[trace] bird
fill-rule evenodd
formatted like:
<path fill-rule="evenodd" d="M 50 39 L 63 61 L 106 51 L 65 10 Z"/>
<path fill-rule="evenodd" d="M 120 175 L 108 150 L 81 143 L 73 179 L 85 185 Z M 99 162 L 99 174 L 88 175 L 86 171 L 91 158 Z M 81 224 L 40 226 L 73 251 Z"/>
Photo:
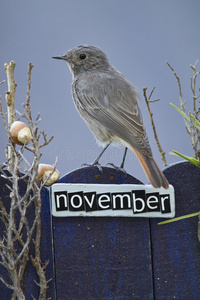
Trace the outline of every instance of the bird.
<path fill-rule="evenodd" d="M 132 83 L 127 80 L 123 74 L 118 71 L 110 64 L 106 54 L 98 47 L 90 45 L 81 45 L 67 51 L 63 56 L 55 56 L 52 58 L 63 60 L 66 62 L 72 74 L 72 96 L 77 110 L 101 146 L 105 147 L 102 152 L 112 143 L 120 142 L 133 151 L 137 157 L 149 181 L 154 188 L 158 188 L 162 187 L 168 190 L 169 183 L 154 159 L 144 124 L 141 112 L 137 100 L 138 96 Z M 95 162 L 99 160 L 100 155 Z"/>

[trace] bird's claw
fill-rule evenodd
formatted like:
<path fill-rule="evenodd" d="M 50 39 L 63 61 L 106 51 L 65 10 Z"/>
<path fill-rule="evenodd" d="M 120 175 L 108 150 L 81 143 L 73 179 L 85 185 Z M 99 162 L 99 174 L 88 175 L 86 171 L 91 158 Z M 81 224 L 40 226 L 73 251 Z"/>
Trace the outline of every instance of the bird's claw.
<path fill-rule="evenodd" d="M 107 165 L 109 165 L 113 167 L 115 169 L 119 171 L 121 171 L 125 174 L 127 174 L 126 170 L 124 168 L 120 166 L 121 167 L 118 167 L 112 163 L 107 163 Z"/>
<path fill-rule="evenodd" d="M 80 166 L 84 167 L 83 166 L 93 167 L 93 166 L 97 167 L 100 172 L 104 172 L 103 171 L 101 164 L 99 162 L 95 162 L 90 164 L 86 163 L 84 163 Z"/>

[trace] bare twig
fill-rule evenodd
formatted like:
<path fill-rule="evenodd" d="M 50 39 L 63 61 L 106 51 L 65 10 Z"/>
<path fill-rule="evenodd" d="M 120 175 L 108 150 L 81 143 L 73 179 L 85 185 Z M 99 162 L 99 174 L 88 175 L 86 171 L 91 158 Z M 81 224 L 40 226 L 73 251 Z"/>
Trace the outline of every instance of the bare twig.
<path fill-rule="evenodd" d="M 17 84 L 15 83 L 14 76 L 14 71 L 15 65 L 14 61 L 11 61 L 9 66 L 6 62 L 4 66 L 4 67 L 7 74 L 8 88 L 8 92 L 6 92 L 6 97 L 7 95 L 6 101 L 8 109 L 8 124 L 11 125 L 15 120 L 15 92 Z"/>
<path fill-rule="evenodd" d="M 13 286 L 8 283 L 4 280 L 2 276 L 0 276 L 0 279 L 8 288 L 13 290 L 14 289 Z"/>
<path fill-rule="evenodd" d="M 200 108 L 197 108 L 197 100 L 200 96 L 200 95 L 196 96 L 196 83 L 197 77 L 200 73 L 196 71 L 198 60 L 197 60 L 194 66 L 190 64 L 192 71 L 193 69 L 193 76 L 191 79 L 191 87 L 193 99 L 193 112 L 189 113 L 190 117 L 190 123 L 184 116 L 184 119 L 186 130 L 190 137 L 192 144 L 193 149 L 194 151 L 194 155 L 195 159 L 198 159 L 199 157 L 200 135 L 199 131 L 195 126 L 195 120 L 198 120 L 198 116 L 200 112 Z M 181 85 L 180 80 L 177 74 L 172 66 L 167 62 L 166 62 L 172 71 L 178 83 L 179 90 L 179 94 L 180 106 L 182 112 L 186 115 L 187 115 L 185 107 L 185 103 L 183 101 Z"/>
<path fill-rule="evenodd" d="M 3 122 L 5 129 L 7 128 L 6 117 L 6 116 L 3 110 L 1 100 L 1 95 L 0 98 L 0 111 L 3 121 Z"/>
<path fill-rule="evenodd" d="M 14 71 L 15 65 L 14 61 L 11 61 L 9 66 L 6 62 L 4 66 L 4 67 L 7 74 L 8 90 L 6 93 L 6 100 L 8 116 L 8 126 L 10 127 L 15 120 L 16 119 L 15 112 L 15 92 L 17 84 L 15 83 L 14 76 Z M 10 145 L 8 145 L 7 160 L 8 162 L 9 160 L 9 165 L 8 167 L 10 171 L 13 167 L 14 161 L 12 149 Z"/>
<path fill-rule="evenodd" d="M 181 110 L 185 113 L 186 113 L 185 104 L 183 100 L 182 93 L 181 85 L 180 80 L 180 79 L 177 74 L 173 68 L 169 63 L 169 62 L 166 61 L 167 64 L 172 71 L 177 81 L 179 90 L 179 97 L 181 108 Z M 190 132 L 190 126 L 187 120 L 184 118 L 186 129 L 189 134 Z"/>
<path fill-rule="evenodd" d="M 15 83 L 14 74 L 15 65 L 14 61 L 11 61 L 9 66 L 6 62 L 4 66 L 4 67 L 7 74 L 8 87 L 8 91 L 6 93 L 6 100 L 8 115 L 8 126 L 10 127 L 15 120 L 15 91 L 17 84 Z M 9 163 L 8 169 L 10 170 L 13 168 L 14 160 L 13 155 L 12 148 L 9 144 L 8 146 L 7 155 L 7 160 Z"/>
<path fill-rule="evenodd" d="M 151 111 L 150 104 L 149 106 L 150 99 L 152 95 L 154 90 L 156 89 L 154 87 L 153 90 L 151 92 L 149 97 L 147 97 L 146 90 L 147 92 L 147 87 L 146 87 L 144 88 L 143 89 L 143 93 L 148 110 L 150 117 L 153 130 L 155 139 L 160 153 L 161 154 L 161 158 L 163 162 L 164 166 L 167 166 L 167 164 L 165 156 L 165 152 L 164 152 L 158 139 L 157 133 L 155 125 L 153 118 L 153 113 Z"/>
<path fill-rule="evenodd" d="M 27 86 L 26 100 L 25 107 L 26 112 L 28 116 L 29 123 L 33 129 L 33 124 L 31 115 L 30 102 L 30 96 L 31 80 L 31 73 L 32 69 L 34 66 L 33 64 L 29 63 L 27 74 L 28 75 Z"/>
<path fill-rule="evenodd" d="M 0 85 L 6 82 L 4 81 L 6 80 L 4 80 L 0 82 Z"/>
<path fill-rule="evenodd" d="M 54 137 L 55 136 L 53 136 L 47 140 L 46 136 L 47 136 L 44 132 L 45 131 L 40 132 L 39 136 L 41 133 L 43 135 L 44 143 L 39 146 L 39 148 L 41 148 L 47 145 L 51 142 Z"/>
<path fill-rule="evenodd" d="M 39 300 L 47 299 L 46 298 L 46 294 L 48 286 L 48 284 L 46 278 L 45 269 L 47 266 L 47 264 L 44 264 L 46 265 L 42 267 L 42 265 L 40 257 L 40 248 L 41 230 L 41 220 L 39 217 L 37 220 L 36 234 L 36 238 L 34 242 L 35 246 L 35 257 L 31 256 L 31 259 L 33 264 L 36 269 L 40 281 L 39 283 L 40 291 Z M 37 214 L 40 215 L 41 211 L 41 199 L 37 198 L 35 198 L 35 206 L 36 206 L 38 210 Z"/>

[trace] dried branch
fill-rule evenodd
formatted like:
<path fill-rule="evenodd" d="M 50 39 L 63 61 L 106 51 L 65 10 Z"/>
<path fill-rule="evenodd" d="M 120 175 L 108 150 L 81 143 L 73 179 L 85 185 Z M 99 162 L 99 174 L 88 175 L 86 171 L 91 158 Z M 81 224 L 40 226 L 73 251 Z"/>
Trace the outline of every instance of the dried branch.
<path fill-rule="evenodd" d="M 3 121 L 4 127 L 7 128 L 6 117 L 6 116 L 3 110 L 1 100 L 1 95 L 0 97 L 0 111 Z"/>
<path fill-rule="evenodd" d="M 15 83 L 14 76 L 14 71 L 15 65 L 14 61 L 11 61 L 9 66 L 6 62 L 4 66 L 4 67 L 7 74 L 8 90 L 6 93 L 6 100 L 8 116 L 8 126 L 10 127 L 15 120 L 16 119 L 15 110 L 15 92 L 17 84 Z M 8 167 L 10 171 L 13 167 L 14 161 L 13 156 L 12 149 L 10 145 L 8 145 L 7 157 L 7 161 L 9 161 L 9 165 Z"/>
<path fill-rule="evenodd" d="M 196 96 L 196 81 L 197 77 L 199 74 L 200 73 L 196 71 L 197 66 L 198 62 L 198 60 L 196 61 L 194 66 L 192 65 L 190 65 L 190 66 L 193 71 L 193 78 L 191 78 L 191 87 L 193 98 L 193 111 L 197 113 L 196 102 L 196 101 L 200 96 L 200 95 Z"/>
<path fill-rule="evenodd" d="M 27 115 L 27 119 L 29 120 L 29 124 L 32 130 L 33 128 L 33 124 L 31 115 L 30 102 L 30 96 L 31 80 L 31 73 L 32 69 L 34 66 L 33 64 L 29 63 L 27 74 L 28 76 L 27 84 L 27 88 L 26 99 L 25 108 Z"/>
<path fill-rule="evenodd" d="M 15 92 L 17 84 L 15 83 L 14 76 L 14 71 L 15 65 L 14 61 L 11 61 L 9 66 L 6 62 L 4 66 L 4 67 L 7 74 L 8 88 L 8 92 L 6 92 L 6 102 L 8 109 L 8 124 L 11 125 L 15 120 Z"/>
<path fill-rule="evenodd" d="M 0 276 L 0 279 L 8 288 L 13 290 L 14 289 L 13 286 L 8 283 L 4 280 L 2 276 Z"/>
<path fill-rule="evenodd" d="M 41 134 L 42 134 L 44 141 L 44 143 L 39 146 L 39 149 L 47 145 L 51 142 L 54 137 L 53 135 L 50 139 L 47 140 L 46 136 L 48 135 L 43 132 L 45 131 L 43 131 L 39 133 L 39 138 Z"/>
<path fill-rule="evenodd" d="M 40 257 L 40 248 L 41 230 L 41 220 L 39 217 L 37 220 L 37 225 L 36 238 L 34 242 L 35 246 L 35 257 L 31 256 L 31 259 L 34 267 L 35 267 L 40 281 L 38 285 L 40 287 L 40 291 L 39 300 L 47 299 L 46 298 L 46 294 L 48 286 L 48 282 L 47 282 L 45 273 L 45 269 L 47 266 L 47 264 L 44 264 L 46 265 L 42 267 L 42 265 Z M 38 214 L 40 214 L 41 208 L 41 203 L 36 197 L 35 202 L 36 202 L 35 204 L 37 207 L 39 211 L 38 210 Z"/>
<path fill-rule="evenodd" d="M 200 95 L 196 96 L 196 83 L 197 77 L 200 73 L 196 71 L 198 61 L 196 61 L 195 65 L 190 65 L 190 66 L 193 71 L 193 76 L 191 79 L 191 86 L 193 101 L 193 112 L 188 114 L 191 116 L 188 118 L 184 117 L 184 119 L 186 130 L 190 137 L 192 144 L 193 149 L 194 151 L 194 155 L 195 159 L 198 159 L 199 157 L 200 137 L 200 133 L 198 129 L 196 128 L 195 124 L 195 120 L 199 120 L 198 116 L 200 112 L 200 108 L 197 108 L 197 100 L 200 96 Z M 178 83 L 179 92 L 180 108 L 182 112 L 183 112 L 185 116 L 187 115 L 185 107 L 185 103 L 183 101 L 181 85 L 180 80 L 177 74 L 171 65 L 167 62 L 166 62 L 172 71 Z"/>
<path fill-rule="evenodd" d="M 167 64 L 172 71 L 177 81 L 179 90 L 179 97 L 181 108 L 181 109 L 184 113 L 186 112 L 185 108 L 185 104 L 183 100 L 182 93 L 181 85 L 180 80 L 180 79 L 173 68 L 169 63 L 169 62 L 166 61 Z M 190 127 L 188 122 L 187 119 L 184 118 L 186 130 L 189 134 L 190 132 Z"/>
<path fill-rule="evenodd" d="M 0 85 L 6 82 L 4 81 L 6 80 L 4 80 L 0 82 Z"/>
<path fill-rule="evenodd" d="M 143 93 L 148 110 L 150 117 L 153 130 L 155 139 L 160 153 L 161 154 L 161 158 L 163 162 L 164 166 L 167 166 L 167 164 L 165 156 L 165 152 L 164 152 L 158 139 L 157 133 L 155 125 L 153 118 L 153 114 L 150 107 L 149 103 L 150 103 L 150 99 L 152 95 L 154 90 L 155 90 L 155 86 L 151 92 L 149 97 L 147 97 L 146 90 L 147 92 L 147 87 L 146 87 L 144 88 L 143 89 Z M 156 101 L 151 101 L 151 102 L 155 102 Z M 155 100 L 157 101 L 159 100 Z"/>

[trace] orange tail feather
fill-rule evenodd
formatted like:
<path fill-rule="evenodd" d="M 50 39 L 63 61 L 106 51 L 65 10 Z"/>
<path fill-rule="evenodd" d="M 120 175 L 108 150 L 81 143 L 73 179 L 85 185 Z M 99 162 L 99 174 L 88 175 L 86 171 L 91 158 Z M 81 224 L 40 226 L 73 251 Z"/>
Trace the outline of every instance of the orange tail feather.
<path fill-rule="evenodd" d="M 146 175 L 153 187 L 158 188 L 162 187 L 168 190 L 169 184 L 167 180 L 155 161 L 153 157 L 149 157 L 145 156 L 133 147 L 131 147 L 134 152 L 136 155 L 146 174 Z"/>

